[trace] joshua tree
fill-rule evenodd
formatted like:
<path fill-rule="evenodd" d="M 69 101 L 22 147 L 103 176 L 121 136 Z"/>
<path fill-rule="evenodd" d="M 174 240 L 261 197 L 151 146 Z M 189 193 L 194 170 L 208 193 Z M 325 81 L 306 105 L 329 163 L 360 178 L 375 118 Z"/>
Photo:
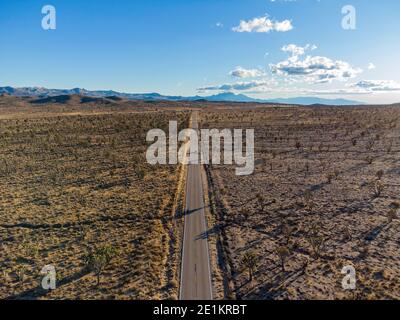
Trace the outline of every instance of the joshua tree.
<path fill-rule="evenodd" d="M 368 256 L 369 252 L 369 247 L 367 243 L 360 243 L 359 245 L 360 249 L 360 253 L 359 257 L 364 259 Z"/>
<path fill-rule="evenodd" d="M 321 252 L 324 250 L 325 246 L 326 239 L 321 235 L 319 233 L 317 229 L 317 225 L 314 224 L 311 228 L 307 235 L 307 240 L 311 246 L 315 257 L 319 258 L 321 256 Z"/>
<path fill-rule="evenodd" d="M 339 177 L 340 173 L 340 171 L 339 170 L 335 170 L 334 173 L 335 178 L 337 179 Z"/>
<path fill-rule="evenodd" d="M 384 171 L 383 170 L 379 170 L 376 174 L 378 180 L 381 180 L 384 174 Z"/>
<path fill-rule="evenodd" d="M 371 141 L 367 142 L 366 149 L 367 151 L 371 151 L 373 147 L 375 142 L 373 140 L 369 140 Z"/>
<path fill-rule="evenodd" d="M 366 162 L 369 164 L 372 164 L 374 160 L 371 156 L 369 156 L 366 158 Z"/>
<path fill-rule="evenodd" d="M 256 271 L 257 267 L 257 257 L 255 253 L 251 251 L 250 252 L 246 252 L 241 262 L 241 263 L 243 267 L 244 268 L 248 270 L 249 277 L 249 281 L 252 282 L 254 273 Z"/>
<path fill-rule="evenodd" d="M 239 212 L 241 216 L 242 216 L 245 221 L 247 221 L 249 218 L 250 214 L 249 210 L 245 209 L 241 209 Z"/>
<path fill-rule="evenodd" d="M 397 219 L 397 209 L 394 208 L 392 209 L 387 213 L 388 223 L 390 223 L 394 220 Z"/>
<path fill-rule="evenodd" d="M 141 168 L 137 168 L 136 167 L 135 172 L 139 180 L 143 180 L 145 178 L 146 174 L 146 172 Z"/>
<path fill-rule="evenodd" d="M 387 153 L 391 153 L 393 144 L 391 143 L 393 142 L 389 143 L 389 144 L 386 148 Z"/>
<path fill-rule="evenodd" d="M 16 271 L 16 274 L 18 282 L 23 282 L 25 278 L 26 268 L 25 266 L 21 265 L 19 265 Z"/>
<path fill-rule="evenodd" d="M 334 174 L 331 173 L 326 175 L 327 183 L 330 184 L 331 184 L 334 177 Z"/>
<path fill-rule="evenodd" d="M 306 163 L 304 170 L 305 168 L 305 176 L 306 178 L 310 170 L 310 166 L 309 163 Z"/>
<path fill-rule="evenodd" d="M 283 272 L 285 272 L 285 265 L 286 259 L 290 256 L 290 252 L 288 248 L 283 246 L 276 248 L 276 252 L 280 260 L 282 271 Z"/>
<path fill-rule="evenodd" d="M 384 185 L 379 181 L 376 181 L 374 185 L 374 196 L 377 198 L 379 198 L 381 195 L 384 189 Z"/>
<path fill-rule="evenodd" d="M 296 228 L 288 225 L 286 224 L 285 223 L 282 227 L 282 232 L 285 237 L 286 241 L 286 244 L 289 244 L 293 233 L 296 231 Z"/>
<path fill-rule="evenodd" d="M 325 245 L 325 240 L 322 236 L 316 235 L 308 235 L 307 237 L 307 241 L 309 242 L 312 247 L 314 255 L 318 258 L 320 257 L 321 253 Z"/>
<path fill-rule="evenodd" d="M 310 210 L 308 211 L 312 211 L 312 210 L 314 206 L 313 198 L 311 190 L 306 190 L 304 194 L 304 205 Z"/>
<path fill-rule="evenodd" d="M 346 225 L 343 229 L 344 240 L 350 241 L 351 239 L 352 241 L 352 235 L 350 230 Z"/>
<path fill-rule="evenodd" d="M 100 286 L 100 277 L 105 268 L 109 265 L 111 261 L 117 254 L 116 249 L 109 245 L 106 245 L 95 250 L 91 252 L 85 256 L 85 263 L 89 270 L 95 273 L 97 278 L 97 282 L 96 286 Z"/>
<path fill-rule="evenodd" d="M 276 202 L 275 200 L 269 201 L 261 194 L 257 194 L 256 198 L 257 198 L 258 205 L 260 206 L 260 209 L 262 213 L 265 213 L 266 208 L 272 204 Z"/>
<path fill-rule="evenodd" d="M 270 157 L 271 155 L 270 168 L 272 172 L 273 169 L 273 161 L 276 157 L 277 156 L 277 152 L 275 150 L 271 152 Z"/>

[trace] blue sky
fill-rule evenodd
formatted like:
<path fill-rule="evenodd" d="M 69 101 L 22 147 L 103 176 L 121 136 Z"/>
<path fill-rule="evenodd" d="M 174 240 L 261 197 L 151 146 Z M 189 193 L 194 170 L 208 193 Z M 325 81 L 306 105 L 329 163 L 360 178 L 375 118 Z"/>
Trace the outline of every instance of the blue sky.
<path fill-rule="evenodd" d="M 373 103 L 400 102 L 400 65 L 398 56 L 400 51 L 400 0 L 274 0 L 84 0 L 43 0 L 0 0 L 0 86 L 40 86 L 54 88 L 110 89 L 127 92 L 156 92 L 172 95 L 214 94 L 223 91 L 230 91 L 260 98 L 288 97 L 300 95 L 345 98 Z M 57 30 L 42 30 L 42 7 L 49 4 L 56 8 Z M 356 30 L 343 30 L 342 25 L 342 7 L 350 3 L 356 10 Z"/>

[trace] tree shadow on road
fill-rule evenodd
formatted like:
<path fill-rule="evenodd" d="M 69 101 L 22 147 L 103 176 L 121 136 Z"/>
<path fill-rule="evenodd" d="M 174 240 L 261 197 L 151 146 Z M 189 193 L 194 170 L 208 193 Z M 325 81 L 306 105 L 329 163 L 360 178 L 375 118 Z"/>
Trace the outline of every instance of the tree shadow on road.
<path fill-rule="evenodd" d="M 188 216 L 200 211 L 207 208 L 207 206 L 203 207 L 191 210 L 186 210 L 183 215 L 184 216 Z"/>
<path fill-rule="evenodd" d="M 201 240 L 208 239 L 209 235 L 210 236 L 216 235 L 220 233 L 220 225 L 216 225 L 202 233 L 195 238 L 195 240 Z"/>

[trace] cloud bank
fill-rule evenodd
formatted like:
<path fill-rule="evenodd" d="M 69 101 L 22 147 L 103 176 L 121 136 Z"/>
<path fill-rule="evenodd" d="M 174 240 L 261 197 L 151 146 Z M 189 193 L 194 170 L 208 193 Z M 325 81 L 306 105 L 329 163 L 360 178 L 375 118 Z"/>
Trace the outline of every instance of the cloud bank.
<path fill-rule="evenodd" d="M 237 91 L 241 91 L 256 90 L 254 89 L 265 91 L 263 90 L 268 91 L 268 89 L 271 85 L 271 81 L 269 80 L 252 80 L 254 81 L 240 82 L 232 83 L 219 85 L 215 86 L 209 86 L 198 88 L 197 90 L 202 92 L 207 91 L 230 91 L 232 90 Z"/>
<path fill-rule="evenodd" d="M 261 70 L 257 69 L 246 69 L 239 66 L 240 67 L 238 67 L 230 72 L 229 75 L 233 77 L 240 78 L 251 78 L 260 77 L 265 75 L 265 72 Z"/>
<path fill-rule="evenodd" d="M 390 80 L 362 80 L 358 82 L 351 85 L 351 87 L 356 88 L 364 89 L 371 92 L 387 92 L 400 91 L 400 83 Z"/>
<path fill-rule="evenodd" d="M 361 73 L 362 69 L 353 67 L 347 62 L 339 60 L 333 60 L 329 58 L 321 56 L 312 56 L 308 55 L 304 57 L 307 50 L 312 50 L 316 49 L 316 45 L 307 45 L 304 47 L 300 47 L 293 44 L 284 46 L 281 50 L 292 55 L 288 59 L 275 64 L 270 64 L 271 71 L 275 74 L 293 78 L 297 78 L 307 83 L 326 83 L 334 81 L 332 80 L 346 81 L 351 78 L 355 77 Z"/>

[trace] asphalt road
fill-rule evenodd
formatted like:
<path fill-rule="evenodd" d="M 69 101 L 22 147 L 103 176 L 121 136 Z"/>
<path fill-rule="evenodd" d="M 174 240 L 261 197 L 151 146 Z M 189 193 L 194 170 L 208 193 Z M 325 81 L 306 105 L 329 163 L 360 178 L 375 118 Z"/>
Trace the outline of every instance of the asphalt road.
<path fill-rule="evenodd" d="M 201 170 L 201 165 L 197 164 L 189 164 L 187 174 L 186 197 L 186 206 L 184 224 L 184 235 L 182 256 L 181 275 L 180 300 L 212 300 L 212 290 L 210 266 L 208 240 L 205 213 L 205 208 Z M 198 129 L 197 119 L 198 115 L 195 111 L 192 116 L 192 129 Z"/>

